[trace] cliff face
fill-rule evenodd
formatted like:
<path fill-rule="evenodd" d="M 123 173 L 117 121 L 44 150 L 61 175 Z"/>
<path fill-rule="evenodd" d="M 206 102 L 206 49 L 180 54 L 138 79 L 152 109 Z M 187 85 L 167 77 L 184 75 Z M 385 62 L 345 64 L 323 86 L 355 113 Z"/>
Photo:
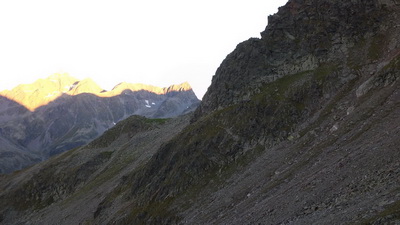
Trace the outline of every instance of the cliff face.
<path fill-rule="evenodd" d="M 173 120 L 165 127 L 159 124 L 160 129 L 178 128 L 166 138 L 155 129 L 151 140 L 154 148 L 147 148 L 149 143 L 145 132 L 153 130 L 139 121 L 121 121 L 121 128 L 108 132 L 87 146 L 75 150 L 73 158 L 65 154 L 51 162 L 40 164 L 36 167 L 4 178 L 0 185 L 4 192 L 0 197 L 0 217 L 6 222 L 27 222 L 63 224 L 78 223 L 111 224 L 333 224 L 369 224 L 396 223 L 400 222 L 400 166 L 399 162 L 400 106 L 400 27 L 398 23 L 400 15 L 400 1 L 291 0 L 271 17 L 261 39 L 251 39 L 242 43 L 222 62 L 201 104 L 188 124 L 188 117 Z M 50 185 L 45 181 L 50 177 L 60 177 L 60 182 L 77 185 Z M 110 152 L 111 157 L 95 157 L 95 152 Z M 87 174 L 83 168 L 91 166 L 93 173 Z M 81 165 L 63 173 L 77 162 Z M 121 171 L 114 169 L 116 165 L 128 169 Z M 119 179 L 109 181 L 102 174 Z M 146 152 L 146 161 L 137 161 Z M 85 197 L 86 206 L 82 206 L 81 196 Z M 29 204 L 24 204 L 24 199 L 30 199 Z M 53 171 L 50 175 L 42 171 Z M 89 204 L 90 210 L 84 211 Z"/>
<path fill-rule="evenodd" d="M 399 4 L 394 1 L 289 1 L 286 6 L 281 8 L 278 13 L 269 17 L 267 29 L 262 32 L 262 39 L 251 39 L 239 44 L 235 50 L 224 60 L 218 69 L 212 83 L 203 99 L 203 103 L 197 112 L 199 116 L 244 100 L 249 100 L 252 95 L 260 92 L 260 88 L 266 84 L 274 81 L 283 76 L 314 70 L 321 67 L 335 67 L 340 70 L 340 81 L 333 84 L 339 87 L 356 73 L 364 65 L 379 65 L 378 59 L 384 56 L 393 56 L 397 50 L 395 37 L 398 32 L 397 15 L 387 15 L 387 11 Z"/>

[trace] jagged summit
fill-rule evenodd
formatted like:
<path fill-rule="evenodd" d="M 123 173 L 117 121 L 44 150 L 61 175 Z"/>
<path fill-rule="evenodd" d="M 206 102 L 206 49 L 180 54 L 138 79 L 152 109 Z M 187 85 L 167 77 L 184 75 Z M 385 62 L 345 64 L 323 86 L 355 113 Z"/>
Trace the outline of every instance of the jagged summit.
<path fill-rule="evenodd" d="M 188 82 L 184 82 L 184 83 L 177 85 L 173 85 L 167 88 L 164 88 L 164 93 L 172 92 L 176 91 L 174 92 L 188 91 L 192 90 L 192 88 Z"/>
<path fill-rule="evenodd" d="M 72 85 L 67 93 L 71 95 L 76 95 L 84 93 L 97 94 L 102 93 L 103 89 L 98 85 L 90 78 L 87 78 L 81 81 L 77 81 Z"/>
<path fill-rule="evenodd" d="M 10 90 L 1 91 L 0 95 L 6 97 L 11 100 L 15 101 L 30 110 L 33 111 L 39 107 L 45 105 L 61 96 L 63 94 L 68 92 L 74 83 L 78 82 L 78 79 L 74 78 L 67 74 L 61 74 L 57 73 L 50 76 L 45 79 L 39 79 L 31 84 L 22 84 Z"/>
<path fill-rule="evenodd" d="M 111 91 L 106 91 L 102 88 L 90 78 L 80 80 L 71 76 L 67 73 L 56 73 L 44 79 L 39 79 L 31 84 L 21 84 L 11 90 L 0 91 L 0 95 L 16 102 L 24 106 L 31 111 L 32 111 L 53 101 L 65 94 L 72 96 L 85 93 L 88 94 L 92 94 L 101 97 L 113 97 L 120 94 L 124 91 L 130 91 L 134 92 L 141 91 L 145 91 L 161 95 L 171 92 L 192 91 L 191 87 L 187 82 L 180 84 L 162 88 L 150 85 L 142 84 L 133 84 L 125 82 L 120 83 L 114 87 Z"/>
<path fill-rule="evenodd" d="M 190 91 L 193 89 L 192 88 L 188 82 L 185 82 L 181 84 L 175 85 L 170 85 L 172 86 L 162 88 L 150 85 L 143 84 L 139 83 L 132 83 L 122 82 L 114 87 L 110 92 L 114 93 L 112 94 L 120 93 L 125 90 L 135 91 L 139 91 L 144 90 L 142 91 L 147 91 L 158 94 L 165 94 L 171 92 L 175 92 Z"/>

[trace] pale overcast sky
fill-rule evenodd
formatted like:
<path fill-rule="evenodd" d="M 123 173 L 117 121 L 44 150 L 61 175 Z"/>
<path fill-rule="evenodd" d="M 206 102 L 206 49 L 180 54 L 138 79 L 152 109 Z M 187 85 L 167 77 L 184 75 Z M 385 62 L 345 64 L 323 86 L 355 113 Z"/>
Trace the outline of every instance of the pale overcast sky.
<path fill-rule="evenodd" d="M 279 6 L 284 5 L 288 0 L 204 0 L 200 1 L 186 0 L 152 0 L 148 1 L 127 0 L 0 0 L 0 90 L 9 89 L 21 83 L 31 83 L 37 79 L 47 77 L 54 73 L 64 72 L 81 79 L 90 77 L 102 87 L 109 90 L 119 82 L 144 83 L 163 87 L 188 81 L 200 99 L 203 96 L 216 70 L 226 55 L 233 51 L 237 44 L 252 37 L 260 37 L 260 32 L 266 28 L 268 15 L 276 13 Z"/>

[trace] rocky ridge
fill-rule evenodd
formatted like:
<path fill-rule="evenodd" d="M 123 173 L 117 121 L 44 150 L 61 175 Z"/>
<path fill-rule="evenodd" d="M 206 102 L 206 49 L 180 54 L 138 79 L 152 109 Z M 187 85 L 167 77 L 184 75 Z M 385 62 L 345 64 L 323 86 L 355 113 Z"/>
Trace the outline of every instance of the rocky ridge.
<path fill-rule="evenodd" d="M 31 84 L 21 84 L 11 90 L 5 90 L 0 92 L 0 95 L 10 100 L 17 102 L 33 112 L 41 106 L 45 106 L 51 102 L 64 95 L 75 96 L 81 94 L 92 94 L 99 97 L 110 98 L 120 95 L 125 91 L 135 92 L 144 91 L 160 95 L 167 94 L 171 92 L 175 92 L 192 91 L 191 85 L 186 82 L 178 85 L 172 85 L 169 87 L 162 88 L 150 85 L 142 84 L 138 83 L 134 84 L 123 82 L 117 85 L 110 91 L 104 90 L 91 79 L 87 78 L 83 80 L 79 80 L 71 76 L 67 73 L 56 73 L 44 79 L 40 79 Z"/>
<path fill-rule="evenodd" d="M 0 92 L 0 132 L 1 136 L 0 159 L 0 172 L 4 173 L 20 169 L 59 153 L 85 144 L 97 137 L 120 121 L 133 114 L 145 116 L 152 118 L 161 118 L 174 117 L 194 110 L 199 102 L 189 84 L 185 83 L 165 88 L 160 88 L 148 85 L 138 84 L 119 84 L 111 91 L 105 91 L 101 88 L 91 79 L 87 79 L 80 81 L 66 74 L 55 74 L 45 79 L 41 79 L 31 84 L 20 85 L 10 91 Z"/>
<path fill-rule="evenodd" d="M 66 164 L 83 161 L 70 159 L 66 153 L 54 161 L 52 176 L 39 171 L 51 168 L 45 163 L 20 173 L 2 178 L 0 201 L 1 221 L 15 224 L 31 221 L 38 223 L 57 224 L 85 223 L 94 224 L 397 224 L 400 220 L 399 140 L 400 128 L 400 50 L 399 1 L 291 0 L 271 17 L 261 39 L 251 39 L 242 43 L 222 62 L 200 106 L 191 117 L 191 121 L 167 139 L 161 139 L 143 164 L 125 163 L 127 170 L 110 183 L 99 174 L 115 171 L 108 168 L 95 171 L 89 180 L 84 178 L 64 196 L 63 185 L 56 185 L 47 190 L 46 177 L 61 177 L 60 182 L 72 183 L 85 174 L 84 170 L 71 171 L 68 175 L 61 176 Z M 88 164 L 99 166 L 119 162 L 117 150 L 123 145 L 131 150 L 125 154 L 133 156 L 141 149 L 134 147 L 148 142 L 130 142 L 122 139 L 127 136 L 114 131 L 86 146 L 76 150 L 74 154 L 83 156 L 87 152 L 115 151 L 112 160 L 92 156 L 86 159 L 98 162 Z M 76 196 L 83 196 L 99 184 L 110 186 L 95 189 L 96 199 L 86 198 L 91 210 L 85 210 Z M 33 174 L 43 179 L 43 183 L 27 178 Z M 137 127 L 128 128 L 135 137 Z M 18 201 L 11 201 L 9 196 L 19 196 Z M 71 174 L 75 177 L 72 181 L 67 179 Z M 25 205 L 25 199 L 33 200 Z M 92 180 L 100 182 L 93 185 Z"/>

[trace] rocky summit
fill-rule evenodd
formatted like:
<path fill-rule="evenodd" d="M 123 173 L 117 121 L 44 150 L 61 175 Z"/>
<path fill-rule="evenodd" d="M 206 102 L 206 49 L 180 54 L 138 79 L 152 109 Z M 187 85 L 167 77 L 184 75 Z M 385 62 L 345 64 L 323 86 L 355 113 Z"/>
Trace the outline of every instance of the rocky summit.
<path fill-rule="evenodd" d="M 221 63 L 203 100 L 194 113 L 172 119 L 151 119 L 135 116 L 128 118 L 85 146 L 71 150 L 20 172 L 2 176 L 0 183 L 0 222 L 7 224 L 400 224 L 400 38 L 400 0 L 290 0 L 268 19 L 268 25 L 259 38 L 252 38 L 237 45 L 236 49 Z"/>
<path fill-rule="evenodd" d="M 22 84 L 13 89 L 0 92 L 0 173 L 7 173 L 46 159 L 51 156 L 87 143 L 97 137 L 120 121 L 134 114 L 154 118 L 161 118 L 174 117 L 189 112 L 197 107 L 199 101 L 188 83 L 162 88 L 148 85 L 123 83 L 118 85 L 111 91 L 106 91 L 90 79 L 79 80 L 67 74 L 55 74 L 45 79 L 40 79 L 31 84 Z"/>

